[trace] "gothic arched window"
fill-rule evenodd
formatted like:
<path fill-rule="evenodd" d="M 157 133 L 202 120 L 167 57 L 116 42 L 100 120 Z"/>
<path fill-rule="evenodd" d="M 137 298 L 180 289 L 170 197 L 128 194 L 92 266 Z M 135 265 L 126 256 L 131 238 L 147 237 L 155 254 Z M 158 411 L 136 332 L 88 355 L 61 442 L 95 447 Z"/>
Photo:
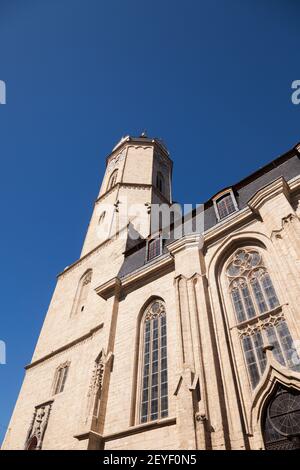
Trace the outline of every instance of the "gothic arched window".
<path fill-rule="evenodd" d="M 85 306 L 87 299 L 90 287 L 90 285 L 92 277 L 92 270 L 88 270 L 83 276 L 80 280 L 79 283 L 73 305 L 72 314 L 76 314 L 84 311 Z"/>
<path fill-rule="evenodd" d="M 142 336 L 143 348 L 142 346 L 141 383 L 140 412 L 140 422 L 142 423 L 168 417 L 168 383 L 167 360 L 167 336 L 166 313 L 164 301 L 156 299 L 149 304 L 144 313 L 142 322 L 143 326 Z"/>
<path fill-rule="evenodd" d="M 293 341 L 270 276 L 263 259 L 260 251 L 254 248 L 240 248 L 234 253 L 226 267 L 226 275 L 228 280 L 229 292 L 232 302 L 247 367 L 252 388 L 256 387 L 266 367 L 266 358 L 264 350 L 265 346 L 271 346 L 275 358 L 281 365 L 294 370 L 300 370 L 300 361 L 293 345 Z"/>
<path fill-rule="evenodd" d="M 227 267 L 226 273 L 230 283 L 230 291 L 236 315 L 237 321 L 239 323 L 273 309 L 279 305 L 279 302 L 270 277 L 262 259 L 260 252 L 254 249 L 238 249 L 235 253 Z"/>
<path fill-rule="evenodd" d="M 108 189 L 109 191 L 114 185 L 115 187 L 116 181 L 117 183 L 118 170 L 116 170 L 118 169 L 114 170 L 109 179 L 108 186 L 107 190 Z"/>
<path fill-rule="evenodd" d="M 57 394 L 63 392 L 69 370 L 70 362 L 65 362 L 67 363 L 62 364 L 57 368 L 54 381 L 54 394 Z"/>

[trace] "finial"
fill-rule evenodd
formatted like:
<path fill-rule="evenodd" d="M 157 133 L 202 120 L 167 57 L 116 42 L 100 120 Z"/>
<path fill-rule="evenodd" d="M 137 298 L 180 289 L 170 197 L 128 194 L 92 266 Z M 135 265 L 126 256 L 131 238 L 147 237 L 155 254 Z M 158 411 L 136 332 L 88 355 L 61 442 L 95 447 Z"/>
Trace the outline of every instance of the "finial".
<path fill-rule="evenodd" d="M 147 134 L 145 129 L 141 134 L 140 137 L 147 138 Z"/>

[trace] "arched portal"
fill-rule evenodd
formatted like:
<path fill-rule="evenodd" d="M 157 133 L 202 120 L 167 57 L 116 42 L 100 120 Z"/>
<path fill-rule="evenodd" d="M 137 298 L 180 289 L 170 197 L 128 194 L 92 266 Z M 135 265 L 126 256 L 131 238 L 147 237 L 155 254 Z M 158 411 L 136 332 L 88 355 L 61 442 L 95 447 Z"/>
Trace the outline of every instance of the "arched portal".
<path fill-rule="evenodd" d="M 266 450 L 300 450 L 300 392 L 293 389 L 280 386 L 278 386 L 266 406 L 265 412 L 263 416 L 262 428 L 265 446 Z"/>

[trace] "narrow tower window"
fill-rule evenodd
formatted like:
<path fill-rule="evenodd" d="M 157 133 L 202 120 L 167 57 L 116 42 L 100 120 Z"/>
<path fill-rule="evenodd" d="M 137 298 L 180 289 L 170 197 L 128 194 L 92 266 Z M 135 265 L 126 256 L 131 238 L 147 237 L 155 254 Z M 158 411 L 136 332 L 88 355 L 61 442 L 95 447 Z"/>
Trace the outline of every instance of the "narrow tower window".
<path fill-rule="evenodd" d="M 88 297 L 92 275 L 92 270 L 88 270 L 83 276 L 80 280 L 79 283 L 73 305 L 72 311 L 71 315 L 77 314 L 84 311 L 86 302 Z"/>
<path fill-rule="evenodd" d="M 143 358 L 141 367 L 142 385 L 141 389 L 140 410 L 140 422 L 143 423 L 163 418 L 168 416 L 168 383 L 167 360 L 167 336 L 166 313 L 164 302 L 158 299 L 152 302 L 147 308 L 144 314 L 143 321 Z"/>
<path fill-rule="evenodd" d="M 164 177 L 161 172 L 159 172 L 157 173 L 156 182 L 156 186 L 159 191 L 163 194 L 165 194 L 165 181 Z"/>
<path fill-rule="evenodd" d="M 54 390 L 54 394 L 57 394 L 63 392 L 65 385 L 69 369 L 70 364 L 68 361 L 67 363 L 61 364 L 56 371 L 55 377 Z"/>
<path fill-rule="evenodd" d="M 107 190 L 110 190 L 114 185 L 115 187 L 116 181 L 117 183 L 118 170 L 114 170 L 109 179 L 108 187 Z"/>
<path fill-rule="evenodd" d="M 100 225 L 102 224 L 104 220 L 106 215 L 106 211 L 103 211 L 100 216 L 99 219 L 98 224 Z"/>

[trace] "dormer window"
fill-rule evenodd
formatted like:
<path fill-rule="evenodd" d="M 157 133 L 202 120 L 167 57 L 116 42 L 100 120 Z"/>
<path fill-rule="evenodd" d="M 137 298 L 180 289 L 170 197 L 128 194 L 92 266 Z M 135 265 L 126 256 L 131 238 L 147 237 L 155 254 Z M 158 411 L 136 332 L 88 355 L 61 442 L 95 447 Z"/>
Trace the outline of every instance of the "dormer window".
<path fill-rule="evenodd" d="M 218 220 L 219 221 L 227 217 L 231 214 L 239 210 L 232 190 L 229 190 L 215 197 L 213 201 L 217 218 Z"/>
<path fill-rule="evenodd" d="M 161 237 L 157 237 L 148 241 L 147 250 L 147 261 L 149 261 L 162 254 L 162 241 Z"/>
<path fill-rule="evenodd" d="M 165 193 L 165 182 L 164 177 L 161 172 L 159 172 L 157 173 L 156 182 L 156 186 L 159 191 L 163 194 Z"/>

